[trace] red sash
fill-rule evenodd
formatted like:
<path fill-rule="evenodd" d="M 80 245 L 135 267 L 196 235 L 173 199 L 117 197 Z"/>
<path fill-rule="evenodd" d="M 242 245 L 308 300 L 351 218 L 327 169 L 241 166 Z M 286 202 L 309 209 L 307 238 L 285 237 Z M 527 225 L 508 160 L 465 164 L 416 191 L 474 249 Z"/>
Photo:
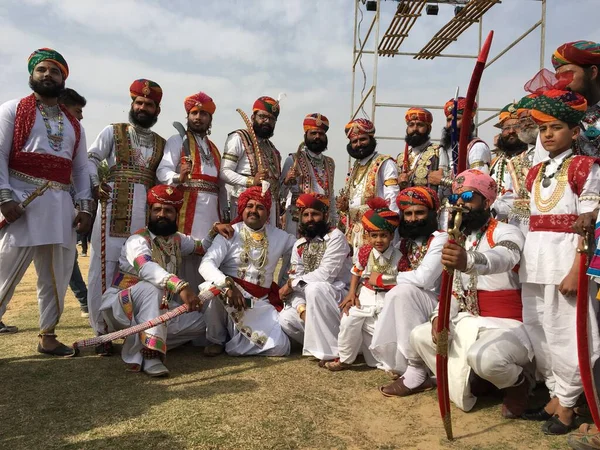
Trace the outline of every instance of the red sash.
<path fill-rule="evenodd" d="M 52 181 L 67 185 L 71 183 L 72 160 L 48 154 L 29 152 L 19 152 L 11 154 L 9 161 L 9 168 L 33 177 Z"/>
<path fill-rule="evenodd" d="M 576 214 L 551 214 L 547 215 L 532 215 L 530 218 L 529 231 L 544 231 L 551 232 L 574 233 L 573 226 L 578 217 Z"/>
<path fill-rule="evenodd" d="M 492 317 L 512 319 L 522 322 L 522 309 L 521 290 L 512 289 L 512 290 L 489 291 L 479 290 L 477 292 L 478 297 L 479 313 L 481 317 Z"/>
<path fill-rule="evenodd" d="M 232 277 L 232 279 L 251 295 L 257 298 L 261 298 L 267 296 L 270 303 L 275 307 L 278 312 L 283 309 L 283 303 L 279 297 L 279 287 L 274 281 L 269 288 L 263 287 L 238 278 Z"/>

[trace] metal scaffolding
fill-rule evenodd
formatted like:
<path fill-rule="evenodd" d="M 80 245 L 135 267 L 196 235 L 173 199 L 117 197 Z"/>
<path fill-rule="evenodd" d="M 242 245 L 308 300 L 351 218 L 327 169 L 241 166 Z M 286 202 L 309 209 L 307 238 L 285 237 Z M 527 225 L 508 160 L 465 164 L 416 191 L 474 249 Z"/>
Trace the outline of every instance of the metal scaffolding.
<path fill-rule="evenodd" d="M 380 39 L 381 11 L 382 0 L 367 2 L 363 0 L 355 0 L 353 58 L 350 118 L 354 119 L 361 110 L 368 116 L 363 106 L 371 99 L 371 120 L 375 120 L 377 108 L 407 108 L 416 106 L 436 110 L 444 109 L 442 105 L 424 105 L 401 103 L 391 103 L 379 101 L 377 95 L 378 69 L 378 57 L 410 56 L 417 60 L 431 60 L 439 57 L 476 59 L 478 54 L 452 54 L 442 53 L 451 43 L 456 41 L 472 24 L 478 24 L 478 49 L 481 49 L 483 34 L 483 16 L 494 6 L 501 3 L 501 0 L 392 0 L 398 2 L 396 11 L 386 31 Z M 402 52 L 400 48 L 428 4 L 449 4 L 455 6 L 455 16 L 439 30 L 419 52 Z M 536 29 L 540 27 L 539 61 L 540 69 L 544 67 L 545 54 L 546 0 L 532 0 L 540 3 L 540 19 L 502 50 L 487 63 L 486 68 L 490 66 Z M 358 64 L 364 72 L 362 56 L 367 54 L 374 55 L 371 83 L 366 93 L 361 93 L 360 101 L 355 107 L 356 87 L 356 69 Z M 475 119 L 476 128 L 498 116 L 499 107 L 479 107 Z M 359 14 L 365 17 L 360 5 L 369 3 L 371 7 L 376 4 L 373 18 L 366 33 L 362 36 L 360 30 Z M 376 136 L 380 139 L 403 140 L 404 136 Z M 492 113 L 480 121 L 479 112 Z M 368 43 L 373 50 L 366 50 Z"/>

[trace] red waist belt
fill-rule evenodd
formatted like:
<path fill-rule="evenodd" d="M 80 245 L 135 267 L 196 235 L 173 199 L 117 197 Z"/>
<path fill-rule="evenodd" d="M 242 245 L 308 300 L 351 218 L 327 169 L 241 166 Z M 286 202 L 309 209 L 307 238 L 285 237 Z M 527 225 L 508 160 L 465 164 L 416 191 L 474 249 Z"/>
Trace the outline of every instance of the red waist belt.
<path fill-rule="evenodd" d="M 522 309 L 521 290 L 509 290 L 491 291 L 477 290 L 478 297 L 479 313 L 481 317 L 493 317 L 511 319 L 517 320 L 522 322 Z"/>
<path fill-rule="evenodd" d="M 529 227 L 529 231 L 544 231 L 553 232 L 574 233 L 573 226 L 578 217 L 576 214 L 555 214 L 553 215 L 532 215 L 530 218 Z"/>
<path fill-rule="evenodd" d="M 279 297 L 279 287 L 274 281 L 269 288 L 263 287 L 238 278 L 232 277 L 232 279 L 251 295 L 257 298 L 261 298 L 267 296 L 270 303 L 275 307 L 278 312 L 283 309 L 283 303 Z"/>
<path fill-rule="evenodd" d="M 33 177 L 48 180 L 67 185 L 71 184 L 72 161 L 68 159 L 48 154 L 21 151 L 11 155 L 9 162 L 9 168 Z"/>

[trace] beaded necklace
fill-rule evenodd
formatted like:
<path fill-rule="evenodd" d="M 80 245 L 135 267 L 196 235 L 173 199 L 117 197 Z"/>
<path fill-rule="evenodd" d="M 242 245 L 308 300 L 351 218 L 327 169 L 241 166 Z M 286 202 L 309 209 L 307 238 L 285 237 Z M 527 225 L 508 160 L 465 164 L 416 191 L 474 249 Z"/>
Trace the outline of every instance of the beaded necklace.
<path fill-rule="evenodd" d="M 545 173 L 546 168 L 550 161 L 542 163 L 542 166 L 535 181 L 534 188 L 535 192 L 534 199 L 538 211 L 545 213 L 551 211 L 558 203 L 563 196 L 566 185 L 568 181 L 568 169 L 573 159 L 572 155 L 563 160 L 559 165 L 554 173 L 546 177 Z M 541 189 L 540 185 L 546 188 L 550 186 L 550 180 L 556 176 L 557 181 L 557 185 L 548 199 L 543 199 L 541 195 Z"/>
<path fill-rule="evenodd" d="M 209 146 L 207 144 L 207 149 L 206 153 L 202 144 L 207 142 L 201 137 L 195 133 L 193 133 L 199 151 L 201 162 L 202 167 L 214 167 L 215 165 L 213 157 Z"/>
<path fill-rule="evenodd" d="M 431 241 L 431 237 L 423 241 L 421 245 L 414 241 L 409 239 L 403 239 L 400 244 L 400 249 L 402 256 L 398 265 L 398 270 L 401 272 L 405 272 L 415 270 L 418 268 L 425 256 L 429 247 Z"/>
<path fill-rule="evenodd" d="M 53 134 L 52 128 L 50 124 L 50 119 L 44 105 L 40 102 L 36 102 L 43 119 L 46 128 L 48 140 L 50 146 L 53 150 L 57 152 L 61 151 L 62 147 L 63 138 L 64 130 L 64 117 L 61 111 L 59 106 L 53 107 L 47 107 L 52 113 L 57 112 L 58 122 L 58 129 L 57 134 Z M 53 118 L 56 117 L 53 113 Z"/>
<path fill-rule="evenodd" d="M 327 195 L 329 192 L 329 181 L 326 170 L 324 158 L 316 158 L 310 155 L 307 150 L 306 154 L 309 159 L 312 170 L 316 180 L 318 184 L 323 190 Z"/>

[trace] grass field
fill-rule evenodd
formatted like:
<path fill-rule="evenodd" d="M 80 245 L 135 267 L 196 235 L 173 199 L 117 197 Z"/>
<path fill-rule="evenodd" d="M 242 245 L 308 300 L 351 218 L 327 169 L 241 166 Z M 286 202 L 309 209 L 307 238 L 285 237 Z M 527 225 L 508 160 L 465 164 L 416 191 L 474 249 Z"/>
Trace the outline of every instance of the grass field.
<path fill-rule="evenodd" d="M 466 414 L 453 407 L 454 442 L 446 441 L 440 418 L 435 391 L 403 399 L 384 398 L 376 388 L 389 380 L 384 373 L 361 365 L 350 371 L 331 373 L 302 357 L 297 349 L 289 358 L 229 357 L 205 358 L 197 347 L 186 346 L 169 352 L 167 363 L 172 375 L 165 379 L 152 379 L 142 374 L 127 373 L 119 356 L 100 358 L 87 348 L 78 358 L 62 359 L 39 354 L 35 351 L 38 318 L 34 271 L 30 268 L 11 303 L 3 321 L 20 327 L 20 333 L 0 337 L 0 449 L 301 449 L 527 449 L 566 449 L 566 437 L 546 437 L 539 430 L 541 424 L 507 420 L 500 417 L 500 399 L 481 399 L 474 411 Z M 60 339 L 67 344 L 92 335 L 86 320 L 80 317 L 77 302 L 69 290 L 63 317 L 57 329 Z M 88 258 L 79 258 L 84 277 L 87 272 Z"/>

